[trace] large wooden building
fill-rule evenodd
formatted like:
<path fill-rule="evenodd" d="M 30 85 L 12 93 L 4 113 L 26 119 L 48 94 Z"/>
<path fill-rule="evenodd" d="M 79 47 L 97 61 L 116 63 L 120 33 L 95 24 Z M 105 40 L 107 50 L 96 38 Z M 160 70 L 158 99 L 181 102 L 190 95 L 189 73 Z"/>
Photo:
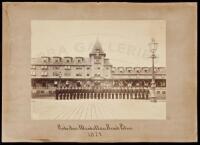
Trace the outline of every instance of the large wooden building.
<path fill-rule="evenodd" d="M 147 87 L 147 90 L 150 86 L 152 75 L 152 67 L 114 67 L 110 62 L 102 48 L 101 43 L 97 40 L 88 58 L 80 57 L 57 57 L 59 56 L 51 57 L 47 57 L 45 56 L 36 58 L 32 58 L 31 66 L 32 90 L 32 97 L 54 97 L 56 88 L 62 87 L 66 89 L 72 89 L 76 88 L 83 89 L 95 88 L 100 89 L 106 88 L 111 90 L 119 88 L 123 89 L 127 88 L 134 89 Z M 155 67 L 156 93 L 158 98 L 165 98 L 166 94 L 166 67 Z M 95 92 L 95 89 L 92 90 Z"/>

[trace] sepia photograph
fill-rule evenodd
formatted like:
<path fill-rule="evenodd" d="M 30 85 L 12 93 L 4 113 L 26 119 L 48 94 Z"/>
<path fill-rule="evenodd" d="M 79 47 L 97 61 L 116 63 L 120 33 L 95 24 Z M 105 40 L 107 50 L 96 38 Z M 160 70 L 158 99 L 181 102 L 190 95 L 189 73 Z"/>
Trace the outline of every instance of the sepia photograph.
<path fill-rule="evenodd" d="M 71 3 L 59 2 L 18 2 L 4 2 L 3 7 L 3 26 L 2 65 L 2 138 L 2 142 L 197 142 L 197 137 L 197 56 L 197 3 L 153 3 L 105 2 Z"/>
<path fill-rule="evenodd" d="M 166 99 L 167 95 L 166 88 L 166 81 L 167 77 L 166 70 L 166 22 L 163 20 L 31 20 L 31 79 L 31 119 L 36 120 L 122 120 L 137 119 L 146 120 L 150 119 L 161 120 L 166 120 Z"/>

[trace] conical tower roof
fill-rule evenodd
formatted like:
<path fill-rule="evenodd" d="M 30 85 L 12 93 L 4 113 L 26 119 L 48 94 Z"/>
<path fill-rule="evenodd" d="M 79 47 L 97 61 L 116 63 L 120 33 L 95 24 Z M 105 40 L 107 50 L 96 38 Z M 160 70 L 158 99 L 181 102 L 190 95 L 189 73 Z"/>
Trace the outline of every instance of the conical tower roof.
<path fill-rule="evenodd" d="M 100 41 L 97 39 L 94 45 L 91 53 L 90 52 L 90 56 L 92 54 L 104 54 L 105 56 L 105 54 L 102 48 Z"/>

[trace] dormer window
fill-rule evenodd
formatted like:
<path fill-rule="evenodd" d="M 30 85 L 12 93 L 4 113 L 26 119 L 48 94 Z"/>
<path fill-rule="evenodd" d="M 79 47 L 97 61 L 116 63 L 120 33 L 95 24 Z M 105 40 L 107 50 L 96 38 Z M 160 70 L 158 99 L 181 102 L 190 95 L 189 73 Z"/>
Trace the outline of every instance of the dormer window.
<path fill-rule="evenodd" d="M 64 57 L 64 62 L 69 63 L 73 62 L 72 61 L 72 57 Z"/>
<path fill-rule="evenodd" d="M 124 70 L 121 66 L 121 68 L 119 68 L 119 72 L 121 73 L 125 71 Z"/>
<path fill-rule="evenodd" d="M 45 63 L 49 62 L 49 58 L 47 57 L 42 57 L 43 62 Z"/>
<path fill-rule="evenodd" d="M 54 62 L 56 63 L 61 62 L 61 58 L 59 57 L 54 57 Z"/>
<path fill-rule="evenodd" d="M 145 71 L 146 74 L 148 71 L 148 69 L 143 70 Z"/>
<path fill-rule="evenodd" d="M 81 57 L 76 57 L 76 62 L 79 63 L 83 62 L 83 58 Z"/>
<path fill-rule="evenodd" d="M 132 68 L 127 68 L 127 72 L 131 73 L 132 72 Z"/>

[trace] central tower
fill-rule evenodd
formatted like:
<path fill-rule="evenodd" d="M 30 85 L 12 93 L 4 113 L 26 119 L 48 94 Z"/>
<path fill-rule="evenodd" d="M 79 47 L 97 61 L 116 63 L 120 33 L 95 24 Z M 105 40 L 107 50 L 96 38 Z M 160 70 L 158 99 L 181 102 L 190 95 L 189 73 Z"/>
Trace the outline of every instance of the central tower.
<path fill-rule="evenodd" d="M 104 61 L 104 60 L 106 56 L 106 55 L 103 50 L 101 44 L 98 39 L 97 39 L 94 45 L 91 53 L 89 54 L 92 67 L 92 69 L 91 76 L 95 78 L 103 78 Z"/>

